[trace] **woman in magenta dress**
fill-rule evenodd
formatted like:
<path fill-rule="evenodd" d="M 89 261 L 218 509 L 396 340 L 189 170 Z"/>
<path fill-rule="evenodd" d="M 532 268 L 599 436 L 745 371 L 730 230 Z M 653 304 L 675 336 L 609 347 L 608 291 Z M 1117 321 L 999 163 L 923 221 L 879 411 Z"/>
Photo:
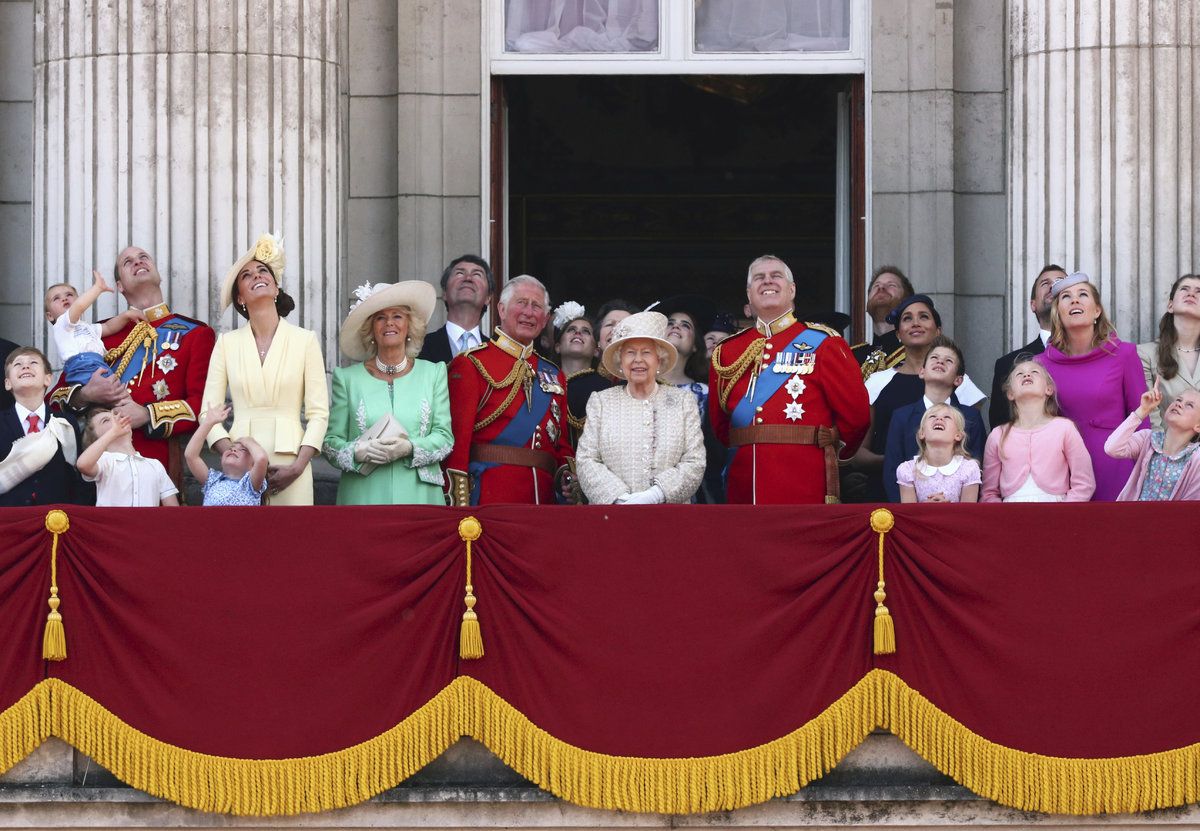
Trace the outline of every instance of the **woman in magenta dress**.
<path fill-rule="evenodd" d="M 1034 359 L 1046 367 L 1054 381 L 1062 414 L 1073 421 L 1083 438 L 1093 464 L 1096 485 L 1093 501 L 1114 501 L 1129 478 L 1133 468 L 1133 460 L 1111 458 L 1103 451 L 1105 439 L 1139 406 L 1146 384 L 1135 345 L 1119 340 L 1101 304 L 1099 293 L 1086 274 L 1078 272 L 1055 283 L 1051 291 L 1052 334 L 1045 352 Z"/>

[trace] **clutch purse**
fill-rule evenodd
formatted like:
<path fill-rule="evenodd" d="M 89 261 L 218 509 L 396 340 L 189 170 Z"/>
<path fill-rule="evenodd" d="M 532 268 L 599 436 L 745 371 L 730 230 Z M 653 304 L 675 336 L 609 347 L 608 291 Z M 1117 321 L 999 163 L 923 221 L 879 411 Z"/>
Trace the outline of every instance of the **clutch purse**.
<path fill-rule="evenodd" d="M 407 438 L 409 433 L 400 422 L 389 412 L 365 430 L 359 438 L 368 439 Z M 376 467 L 375 463 L 365 462 L 359 468 L 360 475 L 369 475 Z"/>

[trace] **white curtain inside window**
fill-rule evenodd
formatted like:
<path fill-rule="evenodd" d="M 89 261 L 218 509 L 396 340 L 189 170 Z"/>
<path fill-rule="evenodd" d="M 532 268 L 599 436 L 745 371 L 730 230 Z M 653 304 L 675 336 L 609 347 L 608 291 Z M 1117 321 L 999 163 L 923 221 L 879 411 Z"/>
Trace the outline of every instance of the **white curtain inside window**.
<path fill-rule="evenodd" d="M 633 52 L 654 51 L 658 45 L 658 0 L 505 0 L 505 28 L 506 50 L 511 52 L 544 53 Z"/>
<path fill-rule="evenodd" d="M 695 0 L 696 51 L 704 52 L 848 51 L 849 47 L 849 0 Z"/>

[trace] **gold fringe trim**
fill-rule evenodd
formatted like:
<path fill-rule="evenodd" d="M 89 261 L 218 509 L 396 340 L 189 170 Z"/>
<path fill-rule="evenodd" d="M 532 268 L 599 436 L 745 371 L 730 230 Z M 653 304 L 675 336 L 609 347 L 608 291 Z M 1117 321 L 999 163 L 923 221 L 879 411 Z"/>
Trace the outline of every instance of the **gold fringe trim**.
<path fill-rule="evenodd" d="M 442 753 L 460 737 L 457 714 L 461 706 L 455 682 L 390 730 L 355 746 L 317 756 L 277 760 L 238 759 L 193 752 L 157 740 L 128 725 L 90 697 L 61 680 L 49 679 L 54 718 L 53 732 L 131 786 L 148 793 L 202 811 L 252 816 L 277 816 L 324 811 L 358 804 L 410 777 Z"/>
<path fill-rule="evenodd" d="M 791 794 L 828 772 L 875 728 L 871 675 L 866 676 L 821 714 L 788 735 L 753 748 L 716 756 L 671 759 L 615 756 L 586 751 L 566 743 L 545 732 L 479 681 L 462 676 L 456 681 L 474 702 L 469 734 L 481 742 L 509 766 L 544 789 L 576 805 L 609 810 L 679 814 L 731 810 Z"/>
<path fill-rule="evenodd" d="M 1007 806 L 1029 811 L 1078 815 L 1129 813 L 1180 806 L 1200 801 L 1200 743 L 1151 754 L 1105 758 L 1070 758 L 1045 756 L 1004 747 L 981 737 L 941 710 L 893 673 L 877 669 L 868 674 L 879 693 L 880 726 L 891 731 L 916 753 L 972 792 Z"/>
<path fill-rule="evenodd" d="M 49 682 L 43 681 L 36 685 L 18 701 L 0 713 L 0 774 L 9 770 L 29 755 L 51 735 Z"/>
<path fill-rule="evenodd" d="M 888 728 L 919 755 L 980 796 L 1023 810 L 1066 814 L 1129 813 L 1200 802 L 1200 744 L 1147 755 L 1097 759 L 1050 757 L 1006 748 L 982 738 L 940 710 L 893 673 L 873 669 L 821 714 L 786 736 L 746 750 L 716 756 L 670 759 L 614 756 L 584 750 L 552 737 L 480 681 L 460 676 L 417 711 L 387 732 L 352 747 L 319 756 L 279 760 L 238 759 L 197 753 L 166 744 L 132 728 L 87 695 L 57 679 L 46 679 L 0 716 L 0 772 L 14 765 L 52 734 L 61 737 L 132 786 L 183 805 L 205 811 L 255 816 L 275 816 L 327 810 L 358 804 L 412 776 L 465 734 L 478 739 L 511 767 L 546 790 L 574 804 L 608 810 L 680 814 L 730 810 L 791 794 L 829 771 L 876 726 Z"/>

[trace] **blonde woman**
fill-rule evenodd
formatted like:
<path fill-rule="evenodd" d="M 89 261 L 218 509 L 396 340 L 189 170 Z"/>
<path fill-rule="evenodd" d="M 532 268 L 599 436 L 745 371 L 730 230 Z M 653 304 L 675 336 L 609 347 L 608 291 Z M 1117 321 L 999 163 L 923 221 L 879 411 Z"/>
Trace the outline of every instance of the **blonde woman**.
<path fill-rule="evenodd" d="M 339 339 L 342 352 L 355 363 L 334 370 L 331 415 L 323 452 L 342 472 L 337 495 L 337 504 L 445 504 L 441 464 L 453 447 L 446 365 L 418 359 L 436 300 L 432 285 L 423 281 L 404 281 L 394 284 L 364 285 L 355 292 L 357 300 L 344 322 Z"/>
<path fill-rule="evenodd" d="M 270 505 L 312 505 L 314 496 L 310 461 L 320 449 L 328 424 L 329 402 L 322 354 L 316 333 L 291 325 L 284 319 L 295 307 L 294 301 L 281 289 L 285 259 L 283 249 L 275 238 L 266 233 L 230 267 L 221 290 L 222 310 L 230 305 L 249 323 L 218 337 L 211 359 L 203 397 L 202 413 L 223 406 L 228 392 L 233 405 L 233 424 L 230 431 L 216 424 L 209 435 L 210 447 L 222 454 L 232 442 L 231 436 L 251 436 L 268 453 L 267 495 Z"/>
<path fill-rule="evenodd" d="M 1045 351 L 1034 359 L 1046 367 L 1053 381 L 1062 415 L 1075 423 L 1089 452 L 1095 477 L 1094 501 L 1114 501 L 1124 486 L 1133 470 L 1133 460 L 1113 459 L 1104 452 L 1105 441 L 1133 410 L 1138 408 L 1147 384 L 1135 345 L 1119 339 L 1103 308 L 1098 290 L 1085 273 L 1078 272 L 1054 283 L 1051 289 L 1051 337 Z"/>

